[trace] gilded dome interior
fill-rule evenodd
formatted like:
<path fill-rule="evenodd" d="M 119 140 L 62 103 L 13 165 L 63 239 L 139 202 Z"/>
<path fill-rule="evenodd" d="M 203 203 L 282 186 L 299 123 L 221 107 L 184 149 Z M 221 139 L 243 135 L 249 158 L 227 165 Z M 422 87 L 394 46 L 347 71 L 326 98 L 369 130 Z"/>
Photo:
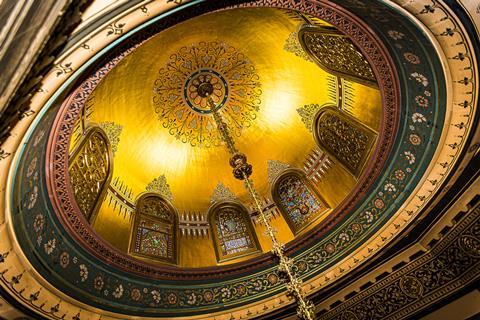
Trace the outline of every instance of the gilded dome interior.
<path fill-rule="evenodd" d="M 253 215 L 254 205 L 242 182 L 234 178 L 229 163 L 230 157 L 204 98 L 198 95 L 199 85 L 211 82 L 214 88 L 212 96 L 220 114 L 224 117 L 237 147 L 253 166 L 252 180 L 261 198 L 273 213 L 272 223 L 278 230 L 278 237 L 286 243 L 295 237 L 272 200 L 271 184 L 275 171 L 285 166 L 309 172 L 312 184 L 328 208 L 312 221 L 306 230 L 321 222 L 346 197 L 356 184 L 357 177 L 318 148 L 313 135 L 313 116 L 326 105 L 341 109 L 375 132 L 379 132 L 382 115 L 381 95 L 378 89 L 338 78 L 317 66 L 300 45 L 298 31 L 306 17 L 293 11 L 264 8 L 230 10 L 202 15 L 163 31 L 142 43 L 118 63 L 100 82 L 88 99 L 83 124 L 98 124 L 108 135 L 113 153 L 113 180 L 93 225 L 96 232 L 120 250 L 127 251 L 135 201 L 142 193 L 155 190 L 166 196 L 178 213 L 184 234 L 179 239 L 179 266 L 190 267 L 217 265 L 209 233 L 207 213 L 212 203 L 224 196 L 239 200 Z M 262 225 L 255 223 L 254 227 L 263 253 L 271 249 L 271 242 L 263 234 Z M 80 136 L 78 124 L 69 149 L 74 150 Z M 331 26 L 319 19 L 309 18 L 317 26 Z M 202 226 L 189 229 L 189 224 Z M 189 232 L 197 236 L 188 238 Z"/>
<path fill-rule="evenodd" d="M 480 310 L 474 301 L 480 276 L 480 173 L 479 88 L 480 42 L 474 1 L 334 0 L 271 0 L 49 1 L 13 2 L 0 5 L 0 16 L 5 16 L 0 37 L 0 319 L 189 319 L 293 319 L 314 320 L 427 319 L 474 318 Z"/>

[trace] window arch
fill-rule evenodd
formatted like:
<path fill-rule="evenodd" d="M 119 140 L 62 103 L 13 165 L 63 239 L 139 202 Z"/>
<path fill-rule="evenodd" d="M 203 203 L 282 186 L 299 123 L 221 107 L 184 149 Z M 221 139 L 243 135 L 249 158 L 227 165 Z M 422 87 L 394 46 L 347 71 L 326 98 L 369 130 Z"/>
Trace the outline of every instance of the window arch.
<path fill-rule="evenodd" d="M 97 215 L 99 209 L 105 197 L 112 178 L 113 169 L 112 152 L 110 144 L 106 134 L 99 126 L 91 125 L 86 131 L 82 138 L 74 149 L 69 159 L 69 164 L 68 171 L 70 178 L 70 182 L 76 202 L 81 212 L 91 225 L 93 224 Z"/>
<path fill-rule="evenodd" d="M 372 87 L 377 88 L 378 86 L 374 73 L 367 60 L 350 38 L 333 27 L 304 24 L 300 28 L 298 35 L 300 44 L 304 50 L 320 68 L 339 77 L 355 82 Z"/>
<path fill-rule="evenodd" d="M 364 125 L 356 119 L 332 106 L 328 106 L 321 109 L 315 116 L 313 123 L 314 138 L 318 146 L 334 159 L 335 159 L 356 177 L 359 177 L 362 172 L 377 136 L 376 132 Z"/>
<path fill-rule="evenodd" d="M 302 171 L 295 169 L 287 169 L 277 177 L 274 182 L 272 188 L 272 196 L 277 206 L 295 235 L 308 226 L 312 222 L 321 216 L 321 214 L 329 209 L 326 203 L 306 179 Z"/>
<path fill-rule="evenodd" d="M 175 264 L 177 263 L 177 240 L 178 218 L 176 211 L 172 205 L 164 198 L 160 194 L 154 193 L 145 193 L 139 197 L 136 203 L 136 208 L 132 226 L 129 250 L 130 254 L 142 257 Z"/>
<path fill-rule="evenodd" d="M 211 208 L 208 214 L 211 232 L 217 258 L 219 262 L 253 253 L 259 251 L 259 246 L 257 238 L 252 225 L 251 219 L 245 207 L 239 203 L 231 201 L 214 204 Z"/>

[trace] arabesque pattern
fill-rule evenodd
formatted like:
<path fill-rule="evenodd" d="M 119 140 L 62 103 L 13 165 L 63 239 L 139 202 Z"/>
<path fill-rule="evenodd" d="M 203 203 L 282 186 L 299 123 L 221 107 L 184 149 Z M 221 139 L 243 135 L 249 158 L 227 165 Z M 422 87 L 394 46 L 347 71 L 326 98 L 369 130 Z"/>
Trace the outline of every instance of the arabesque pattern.
<path fill-rule="evenodd" d="M 160 69 L 158 77 L 154 84 L 154 94 L 153 101 L 154 107 L 163 128 L 182 142 L 187 143 L 194 147 L 205 147 L 220 146 L 221 138 L 217 131 L 209 110 L 206 100 L 199 93 L 207 86 L 212 88 L 211 96 L 215 103 L 217 108 L 232 129 L 232 134 L 237 137 L 241 135 L 243 129 L 250 126 L 255 119 L 261 103 L 261 82 L 254 66 L 245 55 L 226 43 L 210 42 L 201 42 L 187 47 L 183 47 L 171 55 L 170 61 L 165 67 Z"/>
<path fill-rule="evenodd" d="M 87 132 L 74 151 L 69 160 L 69 170 L 70 182 L 72 186 L 77 205 L 82 213 L 88 221 L 93 222 L 98 207 L 103 201 L 102 196 L 104 196 L 111 179 L 112 166 L 110 146 L 105 133 L 98 127 L 92 127 Z"/>

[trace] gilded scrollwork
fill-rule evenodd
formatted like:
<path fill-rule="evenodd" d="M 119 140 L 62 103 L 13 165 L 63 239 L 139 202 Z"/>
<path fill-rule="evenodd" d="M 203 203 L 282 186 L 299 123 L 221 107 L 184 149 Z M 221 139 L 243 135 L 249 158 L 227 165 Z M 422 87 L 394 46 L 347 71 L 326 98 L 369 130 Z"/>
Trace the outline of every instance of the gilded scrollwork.
<path fill-rule="evenodd" d="M 123 126 L 114 122 L 108 121 L 104 122 L 101 122 L 99 125 L 105 132 L 109 140 L 113 156 L 117 151 L 120 140 L 120 136 L 123 128 Z"/>
<path fill-rule="evenodd" d="M 164 174 L 163 174 L 158 177 L 152 180 L 146 187 L 146 191 L 148 192 L 152 192 L 160 194 L 166 198 L 170 201 L 173 201 L 173 195 L 171 191 L 170 187 Z"/>
<path fill-rule="evenodd" d="M 219 182 L 215 188 L 212 194 L 211 198 L 210 203 L 213 204 L 217 202 L 228 201 L 233 201 L 237 200 L 237 198 L 233 192 L 221 182 Z"/>
<path fill-rule="evenodd" d="M 376 139 L 377 134 L 372 130 L 361 123 L 353 117 L 331 106 L 328 106 L 321 109 L 317 114 L 314 120 L 314 136 L 317 143 L 320 148 L 325 151 L 344 166 L 354 175 L 358 177 L 361 173 Z"/>
<path fill-rule="evenodd" d="M 211 115 L 212 111 L 203 92 L 209 91 L 215 105 L 215 109 L 222 115 L 234 136 L 240 136 L 243 129 L 250 126 L 255 119 L 261 103 L 261 86 L 259 77 L 254 66 L 246 56 L 235 48 L 225 43 L 211 42 L 202 42 L 183 47 L 171 55 L 170 61 L 160 70 L 153 89 L 154 94 L 153 101 L 154 107 L 162 126 L 172 135 L 184 143 L 188 143 L 192 146 L 204 147 L 219 146 L 222 140 Z"/>
<path fill-rule="evenodd" d="M 298 33 L 300 43 L 305 52 L 324 70 L 340 77 L 372 87 L 377 87 L 376 78 L 369 63 L 352 41 L 348 37 L 332 27 L 326 26 L 317 26 L 304 24 L 300 29 Z"/>
<path fill-rule="evenodd" d="M 113 170 L 112 153 L 108 139 L 104 131 L 100 127 L 94 126 L 89 128 L 84 136 L 72 153 L 69 159 L 69 170 L 70 181 L 76 202 L 80 210 L 87 220 L 92 224 L 94 220 L 108 188 Z"/>

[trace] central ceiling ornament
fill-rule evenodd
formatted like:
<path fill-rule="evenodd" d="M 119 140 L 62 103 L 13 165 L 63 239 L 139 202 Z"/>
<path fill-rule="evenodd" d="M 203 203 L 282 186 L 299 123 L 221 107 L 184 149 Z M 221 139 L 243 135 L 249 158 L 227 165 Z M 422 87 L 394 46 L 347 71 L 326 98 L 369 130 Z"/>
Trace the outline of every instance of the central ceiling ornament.
<path fill-rule="evenodd" d="M 214 110 L 220 113 L 229 127 L 232 135 L 239 137 L 243 129 L 250 126 L 255 119 L 261 103 L 261 93 L 259 77 L 254 66 L 246 56 L 235 48 L 225 43 L 211 42 L 200 42 L 200 43 L 180 48 L 177 52 L 171 55 L 168 63 L 159 70 L 159 74 L 154 84 L 153 105 L 163 127 L 167 129 L 169 133 L 184 143 L 188 143 L 192 146 L 208 147 L 221 145 L 222 139 L 210 115 L 212 110 L 206 97 L 210 97 L 214 104 Z"/>
<path fill-rule="evenodd" d="M 193 110 L 201 114 L 208 114 L 212 112 L 208 104 L 206 96 L 208 94 L 211 96 L 215 104 L 215 109 L 217 110 L 224 106 L 228 98 L 228 84 L 221 74 L 213 70 L 206 69 L 202 69 L 193 73 L 188 79 L 184 89 L 184 98 L 188 106 Z"/>

